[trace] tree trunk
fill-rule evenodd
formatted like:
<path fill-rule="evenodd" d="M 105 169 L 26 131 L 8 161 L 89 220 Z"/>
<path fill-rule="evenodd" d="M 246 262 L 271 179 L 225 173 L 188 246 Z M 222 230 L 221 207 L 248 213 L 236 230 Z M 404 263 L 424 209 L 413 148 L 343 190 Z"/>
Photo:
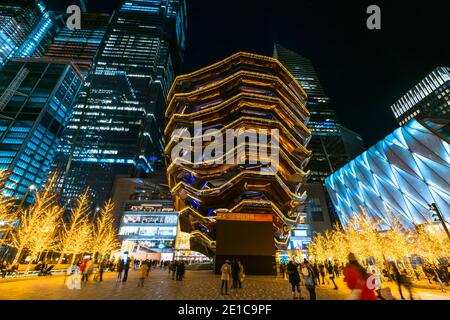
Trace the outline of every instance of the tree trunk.
<path fill-rule="evenodd" d="M 16 253 L 15 257 L 13 261 L 13 265 L 15 265 L 18 261 L 20 264 L 20 258 L 23 252 L 23 248 L 24 249 L 22 246 L 20 249 L 19 247 Z"/>

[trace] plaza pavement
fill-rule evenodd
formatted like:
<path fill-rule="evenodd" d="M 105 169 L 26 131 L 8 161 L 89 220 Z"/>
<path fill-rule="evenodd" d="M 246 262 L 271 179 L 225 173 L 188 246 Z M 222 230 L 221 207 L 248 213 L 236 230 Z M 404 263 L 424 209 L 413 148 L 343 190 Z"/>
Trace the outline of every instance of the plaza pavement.
<path fill-rule="evenodd" d="M 167 271 L 157 269 L 150 272 L 149 276 L 146 280 L 144 288 L 137 288 L 138 276 L 138 271 L 130 271 L 128 282 L 117 282 L 115 273 L 104 273 L 104 282 L 100 283 L 91 280 L 79 290 L 70 290 L 64 285 L 64 276 L 38 277 L 31 279 L 0 280 L 0 300 L 34 300 L 38 299 L 55 300 L 199 300 L 292 300 L 291 288 L 287 280 L 272 276 L 247 276 L 243 284 L 243 289 L 229 289 L 229 295 L 220 295 L 220 276 L 215 275 L 210 271 L 186 271 L 186 275 L 183 281 L 173 281 Z M 335 291 L 331 285 L 318 286 L 316 291 L 318 300 L 347 300 L 350 291 L 340 277 L 336 282 L 340 289 Z M 450 300 L 450 293 L 442 293 L 434 286 L 430 288 L 414 288 L 415 299 L 432 300 Z M 397 288 L 393 284 L 389 284 L 392 288 L 395 297 L 399 299 Z M 407 291 L 403 294 L 408 297 Z M 302 293 L 307 297 L 307 292 Z"/>

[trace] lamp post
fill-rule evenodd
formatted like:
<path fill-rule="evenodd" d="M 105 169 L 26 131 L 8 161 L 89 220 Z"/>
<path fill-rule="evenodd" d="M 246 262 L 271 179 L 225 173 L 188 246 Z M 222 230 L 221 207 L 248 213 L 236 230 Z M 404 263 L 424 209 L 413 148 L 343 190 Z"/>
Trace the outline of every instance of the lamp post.
<path fill-rule="evenodd" d="M 449 239 L 450 239 L 450 233 L 446 225 L 446 223 L 443 217 L 436 204 L 437 203 L 433 203 L 429 205 L 429 210 L 435 212 L 431 214 L 433 218 L 435 218 L 437 217 L 440 221 Z"/>

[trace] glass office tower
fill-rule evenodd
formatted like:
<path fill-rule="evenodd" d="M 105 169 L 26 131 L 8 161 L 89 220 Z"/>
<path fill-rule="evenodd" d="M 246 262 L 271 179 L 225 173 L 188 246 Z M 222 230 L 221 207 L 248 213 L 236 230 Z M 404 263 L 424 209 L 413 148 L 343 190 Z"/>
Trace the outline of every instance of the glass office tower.
<path fill-rule="evenodd" d="M 86 78 L 89 72 L 93 68 L 94 62 L 108 27 L 109 21 L 111 17 L 109 14 L 97 13 L 82 13 L 81 18 L 82 24 L 82 28 L 72 30 L 65 26 L 61 28 L 47 45 L 45 49 L 45 56 L 51 58 L 63 58 L 72 60 L 78 67 Z"/>
<path fill-rule="evenodd" d="M 130 174 L 134 176 L 144 176 L 163 166 L 162 155 L 163 149 L 162 128 L 166 103 L 165 98 L 183 57 L 186 25 L 186 8 L 183 0 L 125 0 L 113 15 L 100 48 L 92 77 L 89 81 L 86 96 L 77 103 L 72 119 L 65 134 L 61 150 L 68 173 L 65 178 L 63 194 L 66 198 L 76 194 L 89 186 L 94 193 L 94 200 L 99 205 L 109 196 L 115 174 Z"/>
<path fill-rule="evenodd" d="M 409 121 L 410 119 L 418 117 L 450 117 L 450 68 L 446 67 L 439 67 L 435 69 L 421 81 L 398 100 L 391 107 L 397 122 L 402 125 Z"/>
<path fill-rule="evenodd" d="M 2 0 L 0 3 L 0 67 L 6 63 L 8 59 L 15 57 L 22 57 L 39 56 L 43 55 L 46 42 L 52 37 L 55 31 L 55 25 L 53 13 L 47 11 L 42 1 L 28 0 Z"/>
<path fill-rule="evenodd" d="M 345 149 L 340 128 L 335 109 L 331 104 L 329 98 L 324 91 L 311 61 L 303 56 L 297 53 L 283 47 L 276 43 L 274 46 L 273 56 L 279 60 L 292 74 L 306 92 L 308 96 L 307 108 L 311 115 L 310 121 L 308 125 L 312 132 L 312 138 L 308 146 L 313 153 L 309 166 L 311 173 L 309 180 L 310 183 L 318 182 L 323 183 L 326 177 L 336 170 L 343 166 L 349 159 Z"/>
<path fill-rule="evenodd" d="M 339 223 L 338 219 L 330 202 L 324 186 L 325 178 L 344 165 L 356 155 L 364 151 L 364 144 L 361 137 L 352 131 L 347 129 L 340 125 L 337 119 L 336 111 L 324 91 L 311 61 L 303 56 L 276 43 L 274 47 L 273 56 L 278 59 L 291 73 L 304 89 L 308 95 L 307 108 L 312 116 L 308 125 L 312 132 L 312 138 L 307 147 L 312 151 L 312 157 L 307 167 L 310 171 L 308 182 L 304 186 L 303 190 L 307 192 L 308 196 L 304 210 L 304 217 L 305 223 L 292 232 L 291 238 L 290 249 L 302 249 L 306 254 L 306 248 L 315 232 L 323 232 L 331 227 L 332 223 Z"/>
<path fill-rule="evenodd" d="M 63 131 L 67 124 L 72 107 L 75 102 L 83 80 L 82 76 L 78 69 L 68 61 L 49 60 L 44 58 L 38 59 L 22 59 L 9 61 L 0 72 L 0 90 L 2 94 L 0 98 L 0 169 L 9 171 L 10 175 L 6 184 L 5 193 L 20 199 L 29 194 L 29 188 L 32 184 L 40 186 L 47 176 Z M 26 201 L 32 201 L 29 196 Z"/>

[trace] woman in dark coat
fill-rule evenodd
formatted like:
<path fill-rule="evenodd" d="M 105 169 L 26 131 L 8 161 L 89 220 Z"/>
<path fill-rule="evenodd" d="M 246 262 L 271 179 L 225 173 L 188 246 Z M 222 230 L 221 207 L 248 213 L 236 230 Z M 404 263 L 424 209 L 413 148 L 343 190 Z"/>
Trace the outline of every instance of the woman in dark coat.
<path fill-rule="evenodd" d="M 300 284 L 300 275 L 298 270 L 298 266 L 292 260 L 288 262 L 287 268 L 287 272 L 289 276 L 289 281 L 292 287 L 293 297 L 293 299 L 304 299 L 301 297 Z M 298 292 L 298 296 L 297 298 L 297 294 Z"/>

